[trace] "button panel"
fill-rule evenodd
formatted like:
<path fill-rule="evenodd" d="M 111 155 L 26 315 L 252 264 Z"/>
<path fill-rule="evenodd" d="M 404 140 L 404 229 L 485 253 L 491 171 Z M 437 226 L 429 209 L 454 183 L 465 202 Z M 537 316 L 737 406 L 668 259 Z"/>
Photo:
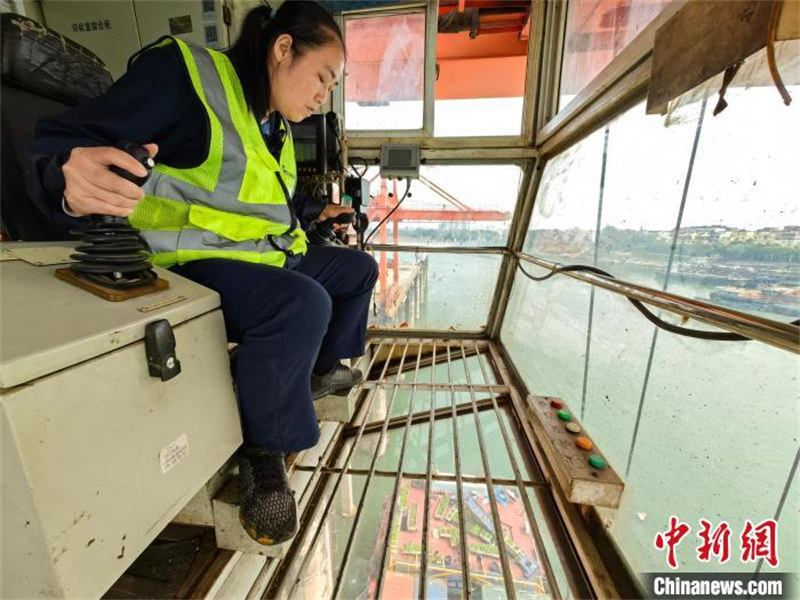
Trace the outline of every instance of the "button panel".
<path fill-rule="evenodd" d="M 595 455 L 591 455 L 588 459 L 588 463 L 593 467 L 600 470 L 604 469 L 606 465 L 604 459 L 599 456 Z"/>
<path fill-rule="evenodd" d="M 529 405 L 534 409 L 531 422 L 556 476 L 554 480 L 562 487 L 568 499 L 574 503 L 618 508 L 624 486 L 621 480 L 588 433 L 562 398 L 538 396 L 529 396 Z"/>
<path fill-rule="evenodd" d="M 557 413 L 557 417 L 562 420 L 565 421 L 570 421 L 572 420 L 572 416 L 569 411 L 565 410 L 559 410 Z"/>

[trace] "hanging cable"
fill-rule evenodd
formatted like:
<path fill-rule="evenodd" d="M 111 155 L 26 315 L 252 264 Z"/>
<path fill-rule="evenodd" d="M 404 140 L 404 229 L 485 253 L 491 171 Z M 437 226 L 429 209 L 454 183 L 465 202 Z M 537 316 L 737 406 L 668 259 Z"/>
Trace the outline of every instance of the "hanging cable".
<path fill-rule="evenodd" d="M 775 58 L 775 45 L 777 30 L 780 20 L 781 12 L 783 5 L 783 0 L 773 0 L 768 27 L 767 52 L 768 66 L 773 82 L 782 98 L 785 105 L 790 106 L 792 99 L 785 86 L 781 77 Z"/>
<path fill-rule="evenodd" d="M 356 156 L 350 156 L 349 159 L 349 168 L 351 168 L 359 179 L 363 179 L 368 171 L 369 165 L 368 161 L 364 158 Z M 363 163 L 364 167 L 363 171 L 360 172 L 352 163 L 356 161 Z"/>
<path fill-rule="evenodd" d="M 409 178 L 405 181 L 407 181 L 406 188 L 403 195 L 399 201 L 392 209 L 378 224 L 370 233 L 364 241 L 362 246 L 362 250 L 364 249 L 369 241 L 372 237 L 389 218 L 400 206 L 407 197 L 408 197 L 411 183 L 411 179 Z"/>
<path fill-rule="evenodd" d="M 658 327 L 676 334 L 699 339 L 718 341 L 751 341 L 748 337 L 733 333 L 728 333 L 704 331 L 673 325 L 661 319 L 651 311 L 640 301 L 626 296 L 629 302 L 644 316 L 652 323 Z M 520 263 L 519 268 L 525 276 L 534 281 L 543 281 L 557 274 L 567 272 L 589 272 L 611 278 L 616 279 L 612 274 L 595 267 L 587 265 L 571 265 L 553 268 L 547 275 L 539 277 L 529 274 Z M 793 325 L 800 325 L 800 319 L 789 323 Z"/>

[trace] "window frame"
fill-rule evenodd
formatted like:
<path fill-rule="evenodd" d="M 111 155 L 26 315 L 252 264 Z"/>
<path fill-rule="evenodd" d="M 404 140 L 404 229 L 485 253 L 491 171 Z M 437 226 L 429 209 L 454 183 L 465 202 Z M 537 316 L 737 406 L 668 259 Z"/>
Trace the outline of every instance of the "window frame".
<path fill-rule="evenodd" d="M 646 95 L 652 67 L 652 56 L 657 30 L 691 0 L 672 0 L 638 35 L 593 78 L 582 89 L 567 105 L 558 110 L 558 103 L 569 0 L 548 13 L 546 21 L 546 30 L 542 39 L 543 55 L 540 78 L 545 82 L 543 98 L 538 111 L 534 145 L 541 155 L 552 156 L 572 145 L 625 110 Z"/>
<path fill-rule="evenodd" d="M 345 134 L 348 138 L 381 138 L 392 137 L 396 138 L 419 137 L 426 137 L 432 132 L 433 126 L 432 114 L 428 109 L 431 104 L 433 79 L 435 71 L 435 62 L 432 69 L 430 64 L 431 56 L 435 58 L 435 19 L 431 19 L 432 6 L 437 3 L 418 3 L 397 7 L 367 10 L 346 11 L 338 17 L 341 29 L 347 45 L 346 32 L 346 23 L 350 21 L 380 17 L 384 17 L 414 14 L 423 14 L 425 19 L 425 43 L 423 67 L 423 124 L 421 129 L 403 129 L 367 130 L 351 129 L 347 127 L 347 117 L 345 109 L 345 100 L 347 81 L 347 76 L 343 78 L 342 85 L 336 88 L 333 99 L 334 110 L 344 116 Z M 434 50 L 431 54 L 430 47 L 433 42 Z"/>
<path fill-rule="evenodd" d="M 436 137 L 434 132 L 435 85 L 439 0 L 430 0 L 395 7 L 346 11 L 336 17 L 344 33 L 347 20 L 425 12 L 424 82 L 423 99 L 423 125 L 421 129 L 405 130 L 392 129 L 380 130 L 360 130 L 347 127 L 345 109 L 345 92 L 346 80 L 333 91 L 332 108 L 338 113 L 345 116 L 345 134 L 352 149 L 378 148 L 389 139 L 396 139 L 408 143 L 418 143 L 422 146 L 431 148 L 518 147 L 530 147 L 533 142 L 533 124 L 536 101 L 538 57 L 540 49 L 538 41 L 543 29 L 543 4 L 538 0 L 531 0 L 529 17 L 530 31 L 527 47 L 527 61 L 522 113 L 519 134 L 509 136 L 470 136 L 460 137 L 444 136 Z"/>
<path fill-rule="evenodd" d="M 393 252 L 414 252 L 477 255 L 499 255 L 502 259 L 495 285 L 495 289 L 486 318 L 486 327 L 481 330 L 462 330 L 458 331 L 412 328 L 401 329 L 391 328 L 373 328 L 369 331 L 375 335 L 404 336 L 446 335 L 465 337 L 493 338 L 501 325 L 513 283 L 513 277 L 516 270 L 515 247 L 524 241 L 528 221 L 532 212 L 530 205 L 533 201 L 533 181 L 541 176 L 535 159 L 531 157 L 509 155 L 495 158 L 478 157 L 464 158 L 440 158 L 427 161 L 425 165 L 488 165 L 493 164 L 514 165 L 520 168 L 520 180 L 508 235 L 503 246 L 445 246 L 371 243 L 370 248 L 376 251 Z"/>

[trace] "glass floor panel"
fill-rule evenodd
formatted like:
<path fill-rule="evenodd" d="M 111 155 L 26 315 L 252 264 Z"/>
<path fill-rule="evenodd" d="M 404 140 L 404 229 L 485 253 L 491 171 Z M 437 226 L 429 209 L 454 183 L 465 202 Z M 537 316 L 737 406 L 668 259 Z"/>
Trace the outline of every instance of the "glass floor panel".
<path fill-rule="evenodd" d="M 387 598 L 565 598 L 586 596 L 587 587 L 563 528 L 552 527 L 557 518 L 549 487 L 533 456 L 512 401 L 514 392 L 496 348 L 488 341 L 373 338 L 358 365 L 367 376 L 356 393 L 357 406 L 353 420 L 342 428 L 331 455 L 317 464 L 295 465 L 295 470 L 306 471 L 316 479 L 311 499 L 300 521 L 300 531 L 273 575 L 264 597 Z"/>

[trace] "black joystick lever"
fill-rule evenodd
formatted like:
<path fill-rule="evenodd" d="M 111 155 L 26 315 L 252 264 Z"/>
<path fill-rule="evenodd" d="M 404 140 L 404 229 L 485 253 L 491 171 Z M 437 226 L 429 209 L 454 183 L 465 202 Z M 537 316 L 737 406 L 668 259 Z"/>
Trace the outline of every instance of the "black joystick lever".
<path fill-rule="evenodd" d="M 333 223 L 340 224 L 348 224 L 354 221 L 355 215 L 354 213 L 344 213 L 344 212 L 328 220 Z"/>
<path fill-rule="evenodd" d="M 136 176 L 124 169 L 115 165 L 110 165 L 109 170 L 132 182 L 138 186 L 142 186 L 149 178 L 155 163 L 148 151 L 144 147 L 134 143 L 126 141 L 122 141 L 117 144 L 117 148 L 126 152 L 132 156 L 146 168 L 147 172 L 146 176 Z"/>
<path fill-rule="evenodd" d="M 81 235 L 82 244 L 76 248 L 78 253 L 70 256 L 77 261 L 69 266 L 78 276 L 98 285 L 113 289 L 133 289 L 149 285 L 156 280 L 157 276 L 150 266 L 145 253 L 149 248 L 136 229 L 131 226 L 126 218 L 106 215 L 91 215 L 89 225 L 85 230 L 70 232 Z M 147 175 L 139 177 L 115 165 L 108 166 L 111 171 L 139 186 L 143 185 L 148 179 L 155 164 L 145 148 L 132 142 L 121 141 L 116 146 L 137 159 L 147 170 Z"/>

